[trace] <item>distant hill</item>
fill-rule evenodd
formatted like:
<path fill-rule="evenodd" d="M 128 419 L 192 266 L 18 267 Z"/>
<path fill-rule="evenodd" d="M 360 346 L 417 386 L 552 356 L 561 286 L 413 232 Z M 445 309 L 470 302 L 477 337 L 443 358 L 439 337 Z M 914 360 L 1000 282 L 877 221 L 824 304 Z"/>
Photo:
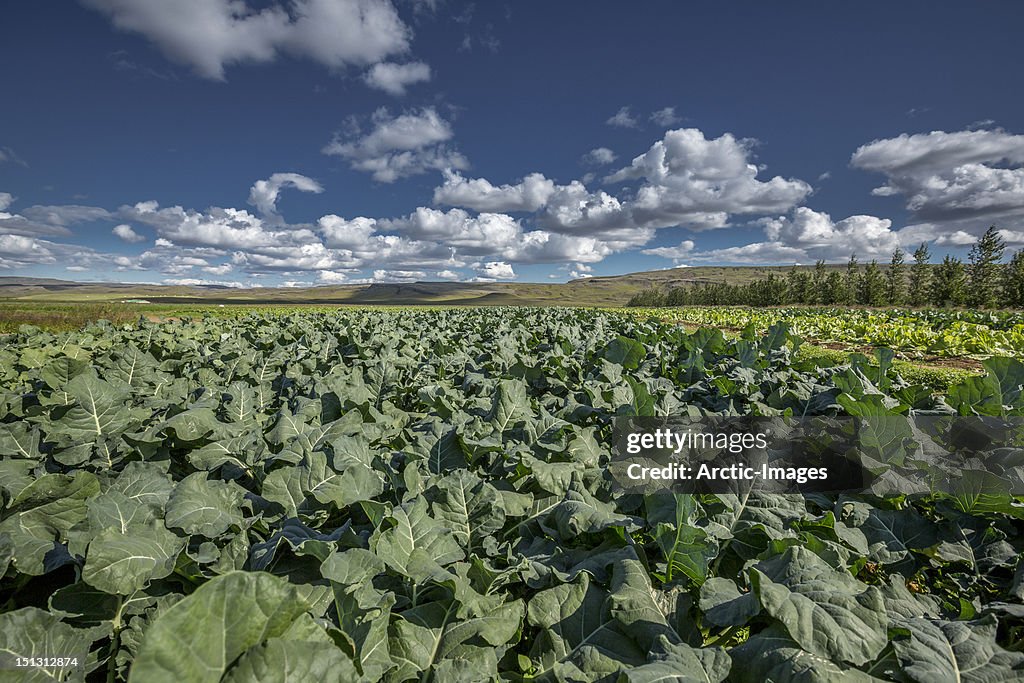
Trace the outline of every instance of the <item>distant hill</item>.
<path fill-rule="evenodd" d="M 122 283 L 77 282 L 46 278 L 0 277 L 0 302 L 116 302 L 130 300 L 143 300 L 154 303 L 193 304 L 251 304 L 388 305 L 541 305 L 622 306 L 638 291 L 651 287 L 675 287 L 717 282 L 742 283 L 766 277 L 770 272 L 782 277 L 792 266 L 755 266 L 733 267 L 710 266 L 676 268 L 573 280 L 566 283 L 464 283 L 442 282 L 384 283 L 362 285 L 336 285 L 299 288 L 255 288 L 241 289 L 215 285 L 191 286 Z M 830 265 L 830 269 L 845 270 L 846 265 Z M 800 266 L 797 268 L 811 270 L 814 266 Z"/>

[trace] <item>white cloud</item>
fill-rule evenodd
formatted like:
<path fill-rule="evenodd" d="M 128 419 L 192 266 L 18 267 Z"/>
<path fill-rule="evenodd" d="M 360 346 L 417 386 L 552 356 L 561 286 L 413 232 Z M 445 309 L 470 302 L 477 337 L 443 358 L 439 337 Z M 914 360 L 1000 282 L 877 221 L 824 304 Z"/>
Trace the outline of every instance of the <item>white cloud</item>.
<path fill-rule="evenodd" d="M 225 281 L 195 278 L 169 278 L 163 280 L 163 284 L 181 286 L 216 286 L 232 288 L 245 288 L 247 285 L 237 281 Z"/>
<path fill-rule="evenodd" d="M 628 128 L 638 128 L 637 118 L 633 115 L 629 106 L 622 106 L 616 113 L 606 120 L 606 124 L 617 127 Z"/>
<path fill-rule="evenodd" d="M 591 166 L 598 166 L 607 165 L 613 163 L 617 158 L 616 154 L 611 149 L 604 147 L 599 147 L 591 150 L 581 157 L 581 161 L 584 165 Z"/>
<path fill-rule="evenodd" d="M 519 212 L 533 212 L 543 207 L 555 190 L 554 183 L 539 173 L 530 174 L 514 185 L 503 185 L 496 187 L 484 178 L 468 179 L 456 172 L 446 170 L 444 184 L 434 190 L 433 201 L 438 204 L 464 207 L 479 211 L 502 212 L 508 211 Z"/>
<path fill-rule="evenodd" d="M 80 245 L 60 243 L 25 235 L 9 234 L 0 234 L 0 269 L 21 269 L 39 265 L 51 266 L 58 265 L 79 268 L 105 267 L 114 259 L 115 255 L 98 253 L 91 249 Z"/>
<path fill-rule="evenodd" d="M 482 213 L 474 217 L 456 207 L 446 212 L 421 206 L 407 217 L 382 222 L 385 227 L 411 239 L 437 241 L 461 251 L 472 253 L 489 253 L 514 244 L 522 238 L 521 229 L 517 221 L 506 214 L 494 213 Z"/>
<path fill-rule="evenodd" d="M 326 270 L 322 270 L 317 274 L 319 282 L 326 284 L 340 284 L 348 282 L 348 274 L 344 272 Z"/>
<path fill-rule="evenodd" d="M 868 215 L 856 215 L 834 222 L 828 213 L 815 211 L 807 207 L 799 207 L 793 211 L 792 216 L 761 221 L 768 239 L 789 246 L 804 249 L 811 257 L 829 260 L 843 259 L 854 253 L 866 258 L 887 258 L 900 244 L 900 234 L 891 229 L 892 221 Z"/>
<path fill-rule="evenodd" d="M 131 226 L 126 224 L 119 224 L 112 229 L 112 233 L 125 242 L 136 243 L 146 241 L 145 237 L 135 232 Z"/>
<path fill-rule="evenodd" d="M 377 223 L 376 219 L 360 217 L 351 220 L 347 220 L 339 216 L 331 214 L 320 218 L 317 224 L 319 233 L 324 237 L 326 247 L 333 248 L 355 250 L 365 247 L 375 233 Z"/>
<path fill-rule="evenodd" d="M 0 192 L 0 211 L 4 211 L 13 203 L 14 197 L 10 193 L 4 192 Z"/>
<path fill-rule="evenodd" d="M 812 190 L 804 181 L 776 176 L 766 181 L 757 180 L 758 167 L 750 161 L 750 141 L 737 140 L 730 132 L 714 139 L 707 139 L 699 129 L 676 129 L 668 132 L 645 153 L 633 159 L 632 164 L 608 176 L 608 182 L 644 180 L 629 208 L 635 224 L 650 227 L 685 225 L 695 229 L 725 227 L 729 214 L 767 214 L 783 212 L 800 203 Z"/>
<path fill-rule="evenodd" d="M 473 268 L 478 274 L 480 278 L 488 280 L 510 280 L 517 277 L 510 263 L 495 261 L 473 264 Z"/>
<path fill-rule="evenodd" d="M 202 77 L 223 80 L 227 65 L 272 62 L 282 53 L 311 59 L 332 69 L 372 64 L 408 50 L 411 31 L 401 20 L 390 0 L 291 0 L 285 5 L 276 2 L 258 9 L 243 0 L 81 0 L 84 4 L 108 15 L 117 29 L 147 36 L 170 60 L 190 66 Z"/>
<path fill-rule="evenodd" d="M 396 270 L 378 269 L 373 272 L 373 282 L 384 282 L 411 283 L 425 279 L 427 276 L 426 272 L 415 270 Z"/>
<path fill-rule="evenodd" d="M 396 96 L 404 95 L 408 86 L 418 83 L 429 81 L 432 76 L 430 66 L 422 62 L 412 62 L 401 64 L 387 62 L 375 64 L 362 78 L 369 86 Z"/>
<path fill-rule="evenodd" d="M 958 232 L 976 236 L 993 223 L 1008 229 L 1024 229 L 1024 136 L 995 130 L 968 130 L 950 133 L 941 131 L 877 140 L 861 147 L 852 155 L 851 164 L 855 167 L 884 174 L 888 182 L 872 191 L 876 196 L 902 196 L 917 222 L 904 229 L 905 234 L 932 239 L 946 238 L 945 244 Z"/>
<path fill-rule="evenodd" d="M 567 269 L 570 279 L 585 279 L 593 277 L 593 268 L 587 264 L 581 263 L 577 263 Z"/>
<path fill-rule="evenodd" d="M 65 236 L 72 235 L 69 226 L 80 223 L 88 223 L 111 217 L 109 212 L 101 208 L 77 205 L 34 205 L 23 210 L 21 214 L 12 214 L 4 211 L 14 200 L 8 193 L 2 193 L 6 196 L 0 202 L 0 234 L 7 234 L 29 236 Z"/>
<path fill-rule="evenodd" d="M 681 118 L 677 115 L 674 107 L 665 107 L 665 108 L 655 111 L 651 114 L 650 119 L 653 122 L 657 125 L 663 127 L 669 127 L 680 122 Z"/>
<path fill-rule="evenodd" d="M 919 177 L 943 174 L 954 168 L 967 164 L 1006 161 L 1013 163 L 1024 163 L 1024 135 L 1012 135 L 1000 130 L 977 130 L 954 132 L 935 131 L 925 134 L 903 134 L 895 138 L 876 140 L 859 148 L 851 158 L 852 165 L 861 169 L 880 172 L 894 177 L 909 176 Z"/>
<path fill-rule="evenodd" d="M 938 236 L 935 240 L 936 244 L 946 246 L 969 246 L 974 244 L 978 238 L 974 235 L 962 230 L 958 230 L 948 234 Z"/>
<path fill-rule="evenodd" d="M 433 273 L 436 278 L 441 280 L 456 281 L 460 279 L 460 275 L 456 272 L 451 270 L 443 270 Z"/>
<path fill-rule="evenodd" d="M 230 263 L 222 263 L 224 264 L 205 266 L 200 269 L 206 274 L 221 276 L 233 271 L 235 267 Z"/>
<path fill-rule="evenodd" d="M 244 210 L 214 207 L 205 212 L 186 210 L 179 206 L 160 208 L 157 202 L 152 201 L 121 207 L 118 215 L 124 219 L 148 225 L 156 230 L 159 237 L 181 245 L 212 247 L 226 249 L 254 249 L 304 245 L 319 241 L 310 229 L 300 228 L 268 229 L 263 220 Z"/>
<path fill-rule="evenodd" d="M 378 109 L 371 118 L 372 128 L 367 134 L 343 137 L 338 135 L 321 151 L 325 154 L 339 156 L 349 161 L 353 169 L 369 173 L 379 182 L 389 183 L 401 178 L 423 173 L 429 170 L 466 169 L 469 162 L 460 154 L 444 145 L 453 137 L 452 127 L 431 106 L 394 116 L 385 108 Z"/>
<path fill-rule="evenodd" d="M 789 264 L 806 262 L 807 256 L 805 251 L 798 248 L 787 246 L 778 242 L 760 242 L 737 247 L 732 247 L 693 253 L 688 259 L 698 262 L 711 262 L 729 264 Z"/>
<path fill-rule="evenodd" d="M 23 260 L 36 263 L 53 262 L 53 254 L 46 246 L 47 242 L 26 236 L 6 234 L 8 235 L 0 235 L 0 258 Z"/>
<path fill-rule="evenodd" d="M 316 180 L 297 173 L 274 173 L 269 179 L 256 181 L 250 190 L 249 204 L 255 206 L 264 218 L 273 222 L 279 222 L 276 203 L 282 188 L 291 187 L 304 192 L 319 193 L 323 192 L 323 188 Z"/>
<path fill-rule="evenodd" d="M 692 240 L 684 240 L 679 245 L 672 247 L 660 247 L 641 250 L 643 254 L 658 256 L 671 259 L 680 259 L 689 257 L 693 251 L 695 244 Z"/>

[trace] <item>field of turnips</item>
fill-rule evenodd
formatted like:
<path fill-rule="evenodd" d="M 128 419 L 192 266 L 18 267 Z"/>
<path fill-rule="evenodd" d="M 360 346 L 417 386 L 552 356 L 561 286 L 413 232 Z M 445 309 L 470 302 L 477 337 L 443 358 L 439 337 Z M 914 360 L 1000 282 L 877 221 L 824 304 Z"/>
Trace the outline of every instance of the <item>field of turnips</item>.
<path fill-rule="evenodd" d="M 889 681 L 994 683 L 1024 679 L 1024 504 L 997 488 L 963 495 L 770 495 L 738 487 L 729 493 L 629 495 L 616 492 L 607 475 L 614 417 L 630 415 L 1022 415 L 1024 363 L 998 354 L 984 361 L 984 372 L 939 394 L 900 378 L 887 351 L 822 368 L 796 354 L 800 339 L 781 323 L 731 336 L 622 313 L 567 309 L 460 309 L 259 314 L 118 325 L 99 323 L 59 335 L 25 327 L 0 343 L 0 630 L 1 680 L 129 681 L 135 683 L 334 681 Z M 9 665 L 15 657 L 74 656 L 77 668 L 17 669 Z"/>

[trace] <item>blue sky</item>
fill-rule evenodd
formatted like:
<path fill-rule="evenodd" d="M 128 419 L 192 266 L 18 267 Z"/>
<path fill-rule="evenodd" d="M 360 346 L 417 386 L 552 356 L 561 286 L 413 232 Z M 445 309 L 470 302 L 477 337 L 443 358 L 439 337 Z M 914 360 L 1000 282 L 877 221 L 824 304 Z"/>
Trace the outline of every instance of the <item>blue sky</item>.
<path fill-rule="evenodd" d="M 326 284 L 412 280 L 551 281 L 684 265 L 809 263 L 878 257 L 928 241 L 934 254 L 964 254 L 975 237 L 994 223 L 1014 250 L 1024 241 L 1024 94 L 1018 86 L 1020 2 L 644 2 L 455 2 L 451 0 L 84 0 L 58 3 L 14 3 L 6 9 L 0 40 L 5 102 L 0 109 L 0 274 L 90 280 L 247 285 Z"/>

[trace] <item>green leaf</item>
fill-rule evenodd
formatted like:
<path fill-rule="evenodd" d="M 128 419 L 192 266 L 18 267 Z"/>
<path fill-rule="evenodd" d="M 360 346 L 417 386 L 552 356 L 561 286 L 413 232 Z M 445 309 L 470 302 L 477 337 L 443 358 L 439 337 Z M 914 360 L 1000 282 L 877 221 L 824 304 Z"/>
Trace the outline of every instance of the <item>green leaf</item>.
<path fill-rule="evenodd" d="M 457 542 L 468 551 L 481 546 L 486 538 L 502 528 L 505 516 L 501 501 L 495 488 L 467 470 L 457 470 L 442 478 L 436 485 L 439 495 L 432 505 L 436 518 L 448 526 Z"/>
<path fill-rule="evenodd" d="M 648 663 L 624 671 L 619 675 L 618 683 L 721 683 L 729 674 L 733 662 L 723 648 L 696 648 L 680 643 L 671 643 L 663 638 L 657 645 Z"/>
<path fill-rule="evenodd" d="M 126 528 L 125 532 L 116 527 L 108 528 L 98 534 L 89 544 L 82 579 L 94 587 L 112 594 L 128 595 L 142 588 L 151 580 L 166 577 L 173 572 L 176 560 L 185 544 L 184 540 L 165 528 L 163 522 L 157 519 L 143 526 L 137 524 Z"/>
<path fill-rule="evenodd" d="M 881 594 L 876 588 L 866 586 L 846 572 L 835 570 L 816 554 L 800 546 L 791 546 L 781 555 L 758 563 L 750 572 L 751 585 L 765 613 L 777 621 L 802 648 L 835 661 L 861 665 L 876 658 L 888 641 L 886 631 L 888 623 Z"/>
<path fill-rule="evenodd" d="M 647 353 L 645 347 L 640 342 L 620 335 L 606 346 L 603 353 L 604 358 L 627 369 L 633 369 L 637 368 L 642 360 L 646 357 Z"/>
<path fill-rule="evenodd" d="M 299 597 L 299 590 L 282 579 L 263 573 L 232 572 L 209 581 L 161 615 L 148 629 L 130 672 L 129 683 L 216 683 L 241 654 L 269 639 L 281 636 L 309 606 Z"/>
<path fill-rule="evenodd" d="M 909 636 L 895 640 L 893 644 L 903 672 L 916 683 L 932 683 L 936 681 L 962 681 L 966 683 L 995 683 L 1024 680 L 1024 653 L 1006 651 L 996 643 L 997 621 L 993 615 L 977 621 L 947 621 L 916 617 L 901 621 L 900 625 L 909 629 Z"/>
<path fill-rule="evenodd" d="M 801 649 L 781 628 L 774 626 L 753 636 L 729 652 L 733 662 L 730 679 L 740 683 L 763 683 L 767 681 L 774 683 L 877 683 L 877 679 L 862 671 L 837 664 L 830 659 Z"/>
<path fill-rule="evenodd" d="M 0 614 L 0 659 L 4 664 L 3 680 L 28 682 L 82 680 L 88 661 L 89 649 L 96 635 L 89 630 L 77 629 L 60 621 L 57 617 L 35 607 L 28 607 Z M 78 658 L 78 667 L 59 668 L 15 669 L 13 659 L 18 657 L 29 658 L 60 657 Z"/>
<path fill-rule="evenodd" d="M 104 381 L 92 371 L 77 376 L 70 380 L 66 386 L 67 393 L 74 399 L 75 403 L 66 413 L 52 424 L 52 428 L 74 440 L 81 441 L 94 441 L 103 437 L 118 435 L 126 429 L 131 421 L 131 413 L 125 409 L 126 392 Z"/>
<path fill-rule="evenodd" d="M 370 540 L 370 547 L 392 570 L 417 582 L 444 573 L 441 567 L 464 558 L 464 552 L 460 547 L 451 530 L 429 515 L 427 501 L 417 497 L 413 502 L 395 508 L 389 517 L 390 527 L 376 532 Z"/>
<path fill-rule="evenodd" d="M 233 526 L 240 526 L 243 520 L 240 506 L 246 491 L 232 482 L 209 480 L 206 472 L 196 472 L 186 477 L 176 485 L 167 502 L 165 517 L 167 527 L 181 529 L 187 534 L 192 535 L 197 534 L 212 538 L 220 536 Z"/>
<path fill-rule="evenodd" d="M 612 618 L 607 602 L 607 593 L 591 582 L 588 574 L 582 572 L 573 583 L 560 585 L 538 593 L 527 605 L 527 621 L 533 626 L 542 630 L 531 648 L 531 657 L 539 667 L 538 678 L 545 677 L 557 678 L 561 672 L 579 671 L 593 678 L 616 673 L 623 667 L 638 666 L 646 662 L 647 652 L 635 644 L 619 622 Z"/>
<path fill-rule="evenodd" d="M 221 683 L 290 683 L 302 681 L 316 681 L 320 683 L 356 683 L 361 678 L 353 662 L 333 643 L 318 643 L 271 638 L 264 644 L 250 649 L 241 656 L 238 661 L 224 677 Z"/>

